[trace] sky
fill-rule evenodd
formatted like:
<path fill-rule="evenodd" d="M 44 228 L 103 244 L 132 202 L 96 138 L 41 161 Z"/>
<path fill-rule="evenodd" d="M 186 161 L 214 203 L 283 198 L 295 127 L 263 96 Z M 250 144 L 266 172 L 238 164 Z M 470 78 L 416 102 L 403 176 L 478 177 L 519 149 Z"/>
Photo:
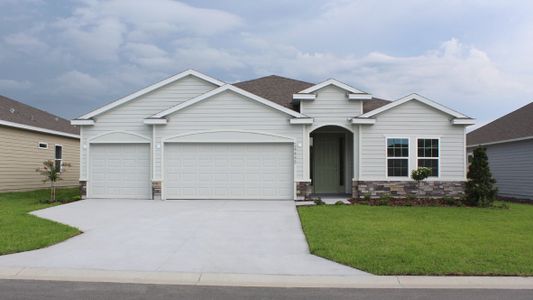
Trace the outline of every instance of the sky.
<path fill-rule="evenodd" d="M 50 1 L 38 0 L 0 0 L 0 94 L 26 103 L 66 118 L 73 118 L 189 68 L 194 69 L 229 83 L 275 74 L 316 83 L 334 78 L 379 97 L 394 100 L 415 92 L 477 119 L 479 126 L 533 101 L 533 1 L 491 0 L 456 1 L 378 0 L 347 1 L 343 0 L 327 1 L 302 0 L 288 1 L 260 0 L 251 1 L 97 0 Z"/>

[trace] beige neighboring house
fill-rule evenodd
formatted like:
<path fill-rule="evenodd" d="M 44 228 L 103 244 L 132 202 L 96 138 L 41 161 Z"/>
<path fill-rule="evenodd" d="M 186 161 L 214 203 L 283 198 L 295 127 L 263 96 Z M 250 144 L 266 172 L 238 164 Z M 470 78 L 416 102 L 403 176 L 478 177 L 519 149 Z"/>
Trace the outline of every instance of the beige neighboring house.
<path fill-rule="evenodd" d="M 70 163 L 71 167 L 65 170 L 62 181 L 58 182 L 58 186 L 77 186 L 79 173 L 79 128 L 71 125 L 67 120 L 11 99 L 1 96 L 0 97 L 0 192 L 30 190 L 48 187 L 48 183 L 42 183 L 43 177 L 34 170 L 41 167 L 44 160 L 54 160 L 58 168 L 61 168 L 63 163 Z"/>

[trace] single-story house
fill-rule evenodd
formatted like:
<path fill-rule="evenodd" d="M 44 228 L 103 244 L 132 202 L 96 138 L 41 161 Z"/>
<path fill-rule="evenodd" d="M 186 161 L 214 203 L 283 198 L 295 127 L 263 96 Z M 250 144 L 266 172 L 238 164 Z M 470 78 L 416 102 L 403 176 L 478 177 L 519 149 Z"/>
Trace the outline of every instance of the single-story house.
<path fill-rule="evenodd" d="M 34 170 L 41 167 L 45 160 L 53 160 L 57 168 L 61 171 L 63 162 L 72 164 L 62 176 L 64 180 L 58 182 L 58 186 L 78 186 L 79 162 L 79 128 L 72 126 L 67 120 L 9 98 L 0 96 L 0 155 L 2 159 L 0 163 L 0 192 L 30 190 L 49 187 L 49 184 L 42 183 L 43 177 Z"/>
<path fill-rule="evenodd" d="M 480 146 L 486 148 L 490 168 L 498 188 L 498 194 L 503 197 L 513 198 L 527 200 L 533 200 L 533 104 L 532 102 L 494 121 L 467 134 L 468 153 L 470 153 L 476 148 Z"/>
<path fill-rule="evenodd" d="M 374 98 L 371 94 L 333 79 L 316 84 L 277 76 L 269 76 L 239 83 L 229 84 L 193 70 L 187 70 L 72 120 L 72 124 L 81 127 L 81 153 L 80 180 L 88 198 L 235 199 L 301 199 L 313 194 L 340 194 L 358 196 L 369 194 L 375 197 L 385 193 L 403 197 L 415 186 L 409 175 L 418 166 L 430 167 L 434 171 L 424 192 L 429 196 L 460 195 L 464 189 L 466 162 L 465 127 L 474 123 L 470 117 L 416 94 L 409 95 L 393 102 Z"/>

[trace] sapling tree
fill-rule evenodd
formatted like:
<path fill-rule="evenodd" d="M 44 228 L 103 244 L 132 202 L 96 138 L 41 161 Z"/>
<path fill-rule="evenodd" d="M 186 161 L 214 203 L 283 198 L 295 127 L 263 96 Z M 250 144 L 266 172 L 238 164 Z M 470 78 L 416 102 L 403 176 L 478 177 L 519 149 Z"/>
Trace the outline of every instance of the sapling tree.
<path fill-rule="evenodd" d="M 468 169 L 466 186 L 465 187 L 465 196 L 467 204 L 473 206 L 488 207 L 492 205 L 496 197 L 497 191 L 495 184 L 496 182 L 491 173 L 485 148 L 479 147 L 473 151 L 473 157 Z"/>
<path fill-rule="evenodd" d="M 63 163 L 57 166 L 53 160 L 48 160 L 43 162 L 43 167 L 35 169 L 40 175 L 44 176 L 43 183 L 50 182 L 50 202 L 56 202 L 56 182 L 62 180 L 61 175 L 66 171 L 67 167 L 72 166 L 68 163 Z"/>
<path fill-rule="evenodd" d="M 432 170 L 430 168 L 424 167 L 420 167 L 412 171 L 411 176 L 411 178 L 417 182 L 417 197 L 420 190 L 420 185 L 422 181 L 426 179 L 432 174 Z"/>

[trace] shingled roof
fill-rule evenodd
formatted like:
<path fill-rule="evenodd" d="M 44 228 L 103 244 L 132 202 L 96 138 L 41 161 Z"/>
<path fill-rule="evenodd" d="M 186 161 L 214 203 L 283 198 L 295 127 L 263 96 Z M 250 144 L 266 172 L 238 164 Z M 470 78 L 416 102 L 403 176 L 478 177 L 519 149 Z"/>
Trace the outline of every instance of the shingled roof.
<path fill-rule="evenodd" d="M 235 83 L 233 85 L 259 96 L 291 109 L 297 110 L 292 104 L 292 95 L 310 87 L 316 84 L 298 80 L 275 75 L 268 76 L 246 81 Z M 392 102 L 387 100 L 376 98 L 371 99 L 373 100 L 364 101 L 363 107 L 364 113 L 378 108 Z"/>
<path fill-rule="evenodd" d="M 6 97 L 0 95 L 0 120 L 14 123 L 36 127 L 70 134 L 79 135 L 79 128 L 72 126 L 68 120 L 62 118 L 44 111 Z"/>
<path fill-rule="evenodd" d="M 512 140 L 530 137 L 533 137 L 533 102 L 532 102 L 490 123 L 467 134 L 467 145 L 471 146 L 474 145 L 479 145 L 503 141 Z"/>

